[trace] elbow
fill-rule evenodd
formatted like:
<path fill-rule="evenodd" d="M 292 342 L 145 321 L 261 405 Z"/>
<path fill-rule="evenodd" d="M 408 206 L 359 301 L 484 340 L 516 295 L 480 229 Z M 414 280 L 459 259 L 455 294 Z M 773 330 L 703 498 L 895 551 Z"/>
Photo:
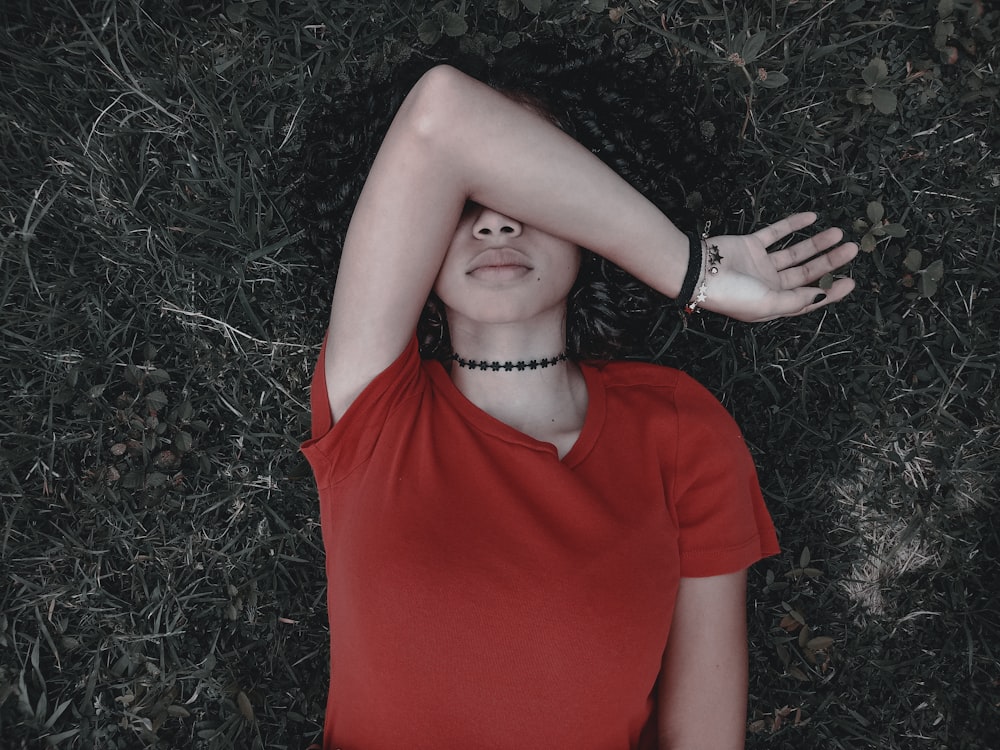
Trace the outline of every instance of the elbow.
<path fill-rule="evenodd" d="M 470 79 L 453 67 L 446 65 L 437 65 L 422 75 L 407 96 L 397 116 L 409 132 L 427 145 L 448 143 L 460 118 L 461 110 L 458 104 L 462 97 L 461 89 L 468 84 Z"/>

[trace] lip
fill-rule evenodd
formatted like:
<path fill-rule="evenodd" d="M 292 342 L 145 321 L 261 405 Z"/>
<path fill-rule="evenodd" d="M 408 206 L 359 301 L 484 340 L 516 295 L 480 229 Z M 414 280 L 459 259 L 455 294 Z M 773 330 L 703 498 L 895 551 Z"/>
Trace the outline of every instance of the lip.
<path fill-rule="evenodd" d="M 475 256 L 465 273 L 470 274 L 481 269 L 521 269 L 532 270 L 533 266 L 525 255 L 516 249 L 508 247 L 487 248 Z"/>

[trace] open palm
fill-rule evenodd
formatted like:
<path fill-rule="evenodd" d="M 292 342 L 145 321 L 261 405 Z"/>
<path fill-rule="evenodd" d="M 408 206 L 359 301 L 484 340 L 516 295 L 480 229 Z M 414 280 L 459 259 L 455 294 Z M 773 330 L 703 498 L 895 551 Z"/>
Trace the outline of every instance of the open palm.
<path fill-rule="evenodd" d="M 769 252 L 767 248 L 793 233 L 815 223 L 817 216 L 813 213 L 800 213 L 792 215 L 750 234 L 742 235 L 725 235 L 708 238 L 707 245 L 717 247 L 722 260 L 718 274 L 708 276 L 706 298 L 701 307 L 745 322 L 756 322 L 807 313 L 841 299 L 854 289 L 854 281 L 847 278 L 838 279 L 825 291 L 814 284 L 825 275 L 843 266 L 856 256 L 859 247 L 853 243 L 840 244 L 844 233 L 838 228 L 827 229 L 781 250 Z"/>

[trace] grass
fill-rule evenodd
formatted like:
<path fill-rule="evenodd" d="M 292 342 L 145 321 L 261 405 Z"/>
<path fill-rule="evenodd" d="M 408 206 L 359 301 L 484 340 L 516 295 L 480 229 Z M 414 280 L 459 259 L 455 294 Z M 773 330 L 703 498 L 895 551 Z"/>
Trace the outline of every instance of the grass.
<path fill-rule="evenodd" d="M 590 40 L 613 35 L 625 55 L 676 54 L 695 59 L 705 84 L 741 124 L 746 192 L 733 197 L 734 231 L 804 208 L 875 246 L 851 267 L 859 289 L 850 300 L 822 314 L 754 327 L 702 316 L 676 337 L 664 360 L 691 371 L 722 398 L 745 428 L 786 553 L 757 567 L 751 578 L 751 748 L 996 748 L 1000 690 L 997 493 L 1000 446 L 997 387 L 998 337 L 998 11 L 980 3 L 749 2 L 744 4 L 556 2 L 464 6 L 464 29 L 450 16 L 460 4 L 235 3 L 5 3 L 1 53 L 0 359 L 0 747 L 304 748 L 318 733 L 325 694 L 325 605 L 314 487 L 296 446 L 307 431 L 307 386 L 331 291 L 303 250 L 290 198 L 303 124 L 325 83 L 385 68 L 442 32 L 479 51 L 553 32 Z"/>

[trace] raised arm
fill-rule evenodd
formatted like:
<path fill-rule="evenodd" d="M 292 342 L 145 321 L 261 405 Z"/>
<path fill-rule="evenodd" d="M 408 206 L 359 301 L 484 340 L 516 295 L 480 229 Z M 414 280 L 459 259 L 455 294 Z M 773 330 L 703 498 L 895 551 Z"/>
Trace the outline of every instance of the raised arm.
<path fill-rule="evenodd" d="M 339 417 L 370 380 L 397 357 L 412 334 L 467 199 L 599 253 L 670 297 L 679 294 L 689 257 L 688 238 L 650 203 L 590 152 L 532 110 L 452 68 L 441 65 L 425 74 L 405 99 L 382 144 L 357 205 L 346 238 L 332 306 L 326 363 L 327 385 L 335 419 Z M 726 257 L 702 307 L 748 321 L 807 311 L 840 298 L 854 285 L 842 279 L 819 305 L 811 302 L 820 290 L 805 286 L 852 257 L 857 248 L 843 246 L 814 260 L 801 272 L 792 269 L 813 252 L 831 247 L 840 230 L 822 233 L 798 255 L 782 257 L 794 274 L 770 262 L 765 247 L 784 230 L 780 225 L 769 234 L 714 238 Z M 802 228 L 813 216 L 801 214 L 790 218 L 792 228 Z"/>
<path fill-rule="evenodd" d="M 582 146 L 533 111 L 452 68 L 441 65 L 426 73 L 409 93 L 389 129 L 364 186 L 347 233 L 332 306 L 326 362 L 327 385 L 334 417 L 338 418 L 368 382 L 399 355 L 412 333 L 440 266 L 466 200 L 471 200 L 617 260 L 669 295 L 679 292 L 688 256 L 687 238 L 657 209 Z"/>

